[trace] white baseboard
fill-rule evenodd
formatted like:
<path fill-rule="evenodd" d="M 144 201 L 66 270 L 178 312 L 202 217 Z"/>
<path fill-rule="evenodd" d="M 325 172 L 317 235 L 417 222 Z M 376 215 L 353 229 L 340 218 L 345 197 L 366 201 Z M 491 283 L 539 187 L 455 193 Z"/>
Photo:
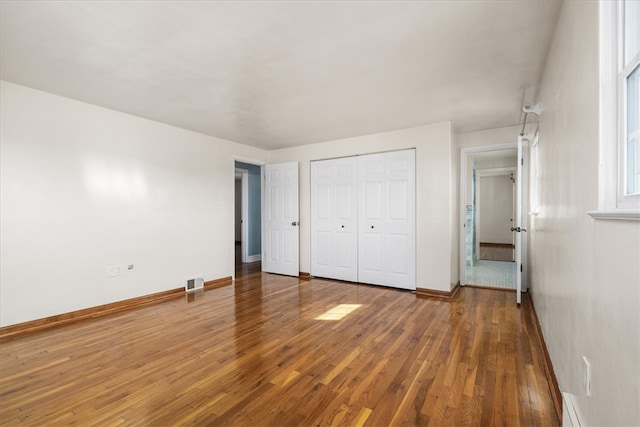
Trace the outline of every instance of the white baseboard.
<path fill-rule="evenodd" d="M 251 255 L 247 256 L 247 262 L 249 263 L 254 262 L 261 261 L 261 254 L 257 254 L 255 255 Z"/>
<path fill-rule="evenodd" d="M 562 427 L 580 427 L 581 425 L 574 403 L 572 394 L 566 392 L 562 392 L 563 401 L 562 420 Z"/>

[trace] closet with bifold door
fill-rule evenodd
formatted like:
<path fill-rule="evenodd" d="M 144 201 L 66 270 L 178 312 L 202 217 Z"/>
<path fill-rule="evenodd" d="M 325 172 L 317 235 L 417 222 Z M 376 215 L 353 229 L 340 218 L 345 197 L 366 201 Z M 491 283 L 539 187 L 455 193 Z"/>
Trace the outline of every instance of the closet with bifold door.
<path fill-rule="evenodd" d="M 410 149 L 311 162 L 311 276 L 416 290 L 415 186 L 415 149 Z"/>

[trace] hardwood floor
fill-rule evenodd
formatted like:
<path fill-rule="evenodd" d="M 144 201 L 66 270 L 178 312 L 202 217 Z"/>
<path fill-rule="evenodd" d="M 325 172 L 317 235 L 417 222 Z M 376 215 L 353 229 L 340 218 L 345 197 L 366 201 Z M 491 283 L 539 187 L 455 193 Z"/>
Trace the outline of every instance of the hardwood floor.
<path fill-rule="evenodd" d="M 513 293 L 463 287 L 453 299 L 418 298 L 410 292 L 314 279 L 307 281 L 256 272 L 237 280 L 235 284 L 94 320 L 82 322 L 0 343 L 0 425 L 54 425 L 58 424 L 109 425 L 359 425 L 558 425 L 543 367 L 543 357 L 526 299 L 520 309 L 513 302 Z M 344 314 L 340 320 L 317 320 L 322 314 L 334 318 Z M 327 312 L 340 304 L 351 304 L 332 314 Z"/>

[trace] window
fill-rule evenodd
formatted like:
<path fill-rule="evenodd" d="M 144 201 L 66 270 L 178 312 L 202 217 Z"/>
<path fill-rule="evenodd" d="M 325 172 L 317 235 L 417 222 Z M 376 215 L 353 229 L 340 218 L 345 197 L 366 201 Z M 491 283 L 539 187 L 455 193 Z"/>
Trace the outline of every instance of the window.
<path fill-rule="evenodd" d="M 600 78 L 600 145 L 599 210 L 589 213 L 596 218 L 640 220 L 640 0 L 625 0 L 615 1 L 601 0 L 599 4 Z"/>

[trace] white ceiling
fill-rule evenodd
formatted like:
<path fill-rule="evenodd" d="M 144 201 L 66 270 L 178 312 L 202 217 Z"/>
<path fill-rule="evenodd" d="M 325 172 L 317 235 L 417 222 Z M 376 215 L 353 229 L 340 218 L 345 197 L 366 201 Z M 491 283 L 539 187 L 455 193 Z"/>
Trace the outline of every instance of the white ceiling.
<path fill-rule="evenodd" d="M 533 100 L 559 11 L 559 1 L 538 0 L 500 1 L 416 1 L 293 2 L 273 1 L 249 2 L 135 1 L 2 1 L 0 13 L 0 78 L 8 81 L 245 144 L 272 149 L 398 129 L 451 120 L 456 131 L 470 131 L 518 124 L 521 120 L 521 106 Z"/>

